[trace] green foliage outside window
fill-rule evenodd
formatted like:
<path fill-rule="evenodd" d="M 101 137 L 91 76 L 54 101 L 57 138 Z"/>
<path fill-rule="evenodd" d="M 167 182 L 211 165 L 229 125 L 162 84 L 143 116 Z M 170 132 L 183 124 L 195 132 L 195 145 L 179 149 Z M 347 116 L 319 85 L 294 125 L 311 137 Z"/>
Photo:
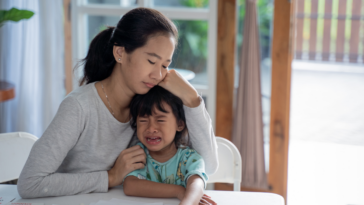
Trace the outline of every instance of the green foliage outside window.
<path fill-rule="evenodd" d="M 172 63 L 171 68 L 181 68 L 191 70 L 197 73 L 203 72 L 206 68 L 206 61 L 208 53 L 207 48 L 208 21 L 198 21 L 174 20 L 174 22 L 178 28 L 179 32 L 179 39 L 178 46 L 174 54 Z M 208 7 L 209 1 L 207 0 L 180 0 L 180 4 L 186 7 L 197 8 L 204 8 Z"/>
<path fill-rule="evenodd" d="M 198 73 L 206 69 L 206 61 L 208 53 L 207 48 L 208 21 L 188 21 L 174 20 L 175 23 L 179 29 L 179 45 L 174 55 L 171 67 L 188 69 Z M 258 21 L 259 27 L 262 58 L 268 57 L 270 48 L 270 36 L 271 24 L 273 16 L 273 0 L 257 0 L 258 14 Z M 238 34 L 237 39 L 238 51 L 240 55 L 243 38 L 243 28 L 245 13 L 245 0 L 238 0 L 239 11 L 238 16 Z M 204 8 L 208 7 L 209 1 L 207 0 L 181 0 L 180 3 L 184 6 L 194 8 Z"/>
<path fill-rule="evenodd" d="M 187 7 L 200 8 L 204 8 L 208 7 L 209 1 L 210 0 L 180 0 L 180 4 Z"/>

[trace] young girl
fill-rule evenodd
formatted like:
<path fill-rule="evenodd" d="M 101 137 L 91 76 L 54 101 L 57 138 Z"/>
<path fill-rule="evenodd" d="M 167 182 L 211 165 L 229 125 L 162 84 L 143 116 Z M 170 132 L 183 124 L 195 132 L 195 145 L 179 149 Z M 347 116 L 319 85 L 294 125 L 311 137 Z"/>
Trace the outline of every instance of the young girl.
<path fill-rule="evenodd" d="M 216 204 L 202 193 L 208 178 L 205 172 L 205 164 L 203 158 L 194 150 L 186 146 L 188 144 L 186 138 L 187 131 L 186 122 L 182 101 L 171 93 L 159 86 L 155 86 L 146 95 L 137 95 L 132 99 L 130 110 L 132 116 L 131 125 L 136 131 L 136 135 L 139 141 L 137 144 L 144 149 L 147 156 L 145 168 L 136 170 L 128 174 L 124 180 L 124 193 L 127 195 L 149 197 L 176 197 L 181 200 L 181 204 Z"/>

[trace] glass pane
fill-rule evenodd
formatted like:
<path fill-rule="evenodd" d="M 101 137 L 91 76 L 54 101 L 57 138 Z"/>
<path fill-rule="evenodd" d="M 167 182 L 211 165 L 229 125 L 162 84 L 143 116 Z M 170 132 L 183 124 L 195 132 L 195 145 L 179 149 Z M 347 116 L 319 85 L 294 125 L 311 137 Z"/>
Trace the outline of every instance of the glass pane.
<path fill-rule="evenodd" d="M 202 96 L 203 100 L 205 104 L 205 108 L 207 109 L 208 107 L 207 102 L 208 104 L 207 97 L 206 96 Z"/>
<path fill-rule="evenodd" d="M 172 69 L 182 69 L 178 71 L 182 74 L 188 75 L 189 82 L 195 84 L 206 85 L 208 84 L 207 73 L 207 41 L 208 25 L 207 21 L 191 21 L 177 20 L 173 23 L 175 23 L 179 30 L 179 40 L 178 45 L 173 56 L 172 62 L 169 68 Z M 112 16 L 96 16 L 90 15 L 86 18 L 88 19 L 87 28 L 87 33 L 88 35 L 86 52 L 88 48 L 88 46 L 94 37 L 101 31 L 107 28 L 107 26 L 115 26 L 118 22 L 120 18 Z M 190 70 L 193 72 L 191 76 Z"/>
<path fill-rule="evenodd" d="M 178 20 L 174 20 L 174 22 L 178 28 L 179 32 L 179 38 L 178 45 L 173 57 L 172 62 L 169 68 L 186 69 L 195 72 L 195 77 L 189 81 L 195 84 L 208 85 L 207 70 L 207 57 L 208 53 L 207 48 L 207 43 L 208 25 L 207 21 L 194 21 Z"/>
<path fill-rule="evenodd" d="M 98 16 L 88 15 L 87 20 L 88 20 L 87 27 L 87 33 L 88 37 L 87 42 L 87 48 L 90 43 L 91 43 L 92 39 L 101 31 L 107 28 L 107 26 L 116 26 L 116 25 L 120 19 L 120 17 L 110 16 Z M 89 48 L 85 49 L 87 50 Z"/>
<path fill-rule="evenodd" d="M 364 200 L 363 195 L 359 194 L 363 190 L 364 178 L 364 167 L 362 163 L 358 163 L 364 154 L 364 105 L 364 68 L 362 59 L 364 40 L 364 18 L 359 18 L 364 15 L 363 5 L 364 1 L 357 1 L 323 0 L 319 1 L 307 0 L 297 1 L 294 29 L 297 33 L 292 40 L 295 44 L 295 58 L 292 63 L 291 84 L 289 141 L 287 195 L 287 204 L 363 204 Z"/>
<path fill-rule="evenodd" d="M 167 0 L 169 1 L 163 0 L 154 0 L 154 6 L 169 7 L 180 7 L 199 8 L 208 8 L 209 4 L 209 0 Z"/>
<path fill-rule="evenodd" d="M 119 5 L 125 7 L 132 6 L 136 6 L 137 4 L 137 0 L 87 0 L 87 3 L 92 4 L 102 4 L 115 5 Z"/>
<path fill-rule="evenodd" d="M 271 85 L 271 53 L 270 55 L 271 47 L 271 36 L 273 24 L 272 25 L 273 9 L 273 0 L 257 0 L 257 15 L 259 21 L 258 23 L 260 46 L 261 68 L 261 88 L 262 102 L 263 120 L 264 146 L 266 171 L 268 172 L 269 166 L 269 139 L 270 117 L 270 107 Z M 237 43 L 238 62 L 241 62 L 242 54 L 243 35 L 244 21 L 246 10 L 245 5 L 247 0 L 238 0 L 239 7 L 239 11 Z M 240 65 L 238 64 L 235 74 L 238 76 L 239 75 L 239 69 Z M 238 81 L 238 77 L 236 78 Z"/>

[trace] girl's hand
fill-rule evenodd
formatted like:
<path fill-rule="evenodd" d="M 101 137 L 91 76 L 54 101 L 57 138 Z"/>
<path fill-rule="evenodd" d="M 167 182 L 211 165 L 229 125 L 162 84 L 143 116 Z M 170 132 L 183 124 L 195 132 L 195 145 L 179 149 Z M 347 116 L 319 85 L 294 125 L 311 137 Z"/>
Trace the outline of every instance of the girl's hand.
<path fill-rule="evenodd" d="M 129 148 L 122 151 L 116 161 L 113 168 L 108 171 L 109 183 L 109 188 L 112 187 L 117 186 L 121 184 L 126 175 L 135 170 L 144 168 L 144 167 L 146 163 L 146 155 L 144 151 L 139 145 L 135 145 L 135 146 Z"/>
<path fill-rule="evenodd" d="M 204 204 L 211 205 L 217 205 L 217 203 L 212 200 L 211 197 L 205 194 L 204 194 L 201 199 L 199 203 L 199 205 L 206 205 Z"/>
<path fill-rule="evenodd" d="M 194 87 L 186 80 L 176 71 L 172 69 L 168 71 L 165 77 L 158 85 L 164 88 L 169 91 L 182 100 L 183 104 L 189 107 L 197 107 L 200 103 L 199 95 L 198 94 Z"/>
<path fill-rule="evenodd" d="M 212 200 L 211 197 L 205 194 L 204 194 L 200 200 L 198 205 L 217 205 L 217 203 Z M 184 200 L 182 200 L 178 197 L 181 201 L 180 205 L 190 205 L 191 203 L 191 202 Z"/>

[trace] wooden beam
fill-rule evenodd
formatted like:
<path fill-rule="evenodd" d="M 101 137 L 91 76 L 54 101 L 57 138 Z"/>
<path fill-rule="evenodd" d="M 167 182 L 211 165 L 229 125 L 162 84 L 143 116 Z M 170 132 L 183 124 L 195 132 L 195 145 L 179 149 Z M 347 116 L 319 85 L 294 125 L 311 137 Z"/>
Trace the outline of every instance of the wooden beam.
<path fill-rule="evenodd" d="M 216 190 L 233 191 L 234 189 L 233 188 L 233 184 L 225 183 L 215 183 L 215 190 Z M 270 190 L 264 189 L 259 189 L 248 187 L 241 187 L 241 191 L 254 192 L 270 192 Z"/>
<path fill-rule="evenodd" d="M 217 67 L 216 72 L 217 76 L 216 97 L 216 136 L 220 136 L 229 140 L 231 140 L 233 116 L 233 101 L 234 79 L 235 56 L 236 20 L 236 7 L 237 5 L 236 0 L 218 0 L 218 24 L 217 47 Z"/>
<path fill-rule="evenodd" d="M 268 181 L 272 192 L 280 195 L 287 199 L 287 174 L 288 156 L 289 134 L 290 95 L 291 85 L 291 69 L 294 33 L 294 20 L 295 12 L 294 8 L 295 0 L 290 1 L 286 0 L 275 0 L 274 5 L 274 20 L 272 50 L 271 54 L 272 62 L 272 76 L 271 99 L 270 133 L 270 164 L 268 176 Z"/>
<path fill-rule="evenodd" d="M 317 28 L 318 18 L 311 18 L 310 21 L 310 27 L 309 46 L 309 59 L 312 60 L 316 60 L 317 46 Z M 320 0 L 311 0 L 311 14 L 318 14 L 318 1 Z"/>
<path fill-rule="evenodd" d="M 71 19 L 71 9 L 70 11 L 71 5 L 71 0 L 65 0 L 63 1 L 64 11 L 64 27 L 65 47 L 64 59 L 65 71 L 65 82 L 66 94 L 70 93 L 71 92 L 73 88 L 72 81 L 72 72 L 73 74 L 72 67 L 72 48 Z"/>

